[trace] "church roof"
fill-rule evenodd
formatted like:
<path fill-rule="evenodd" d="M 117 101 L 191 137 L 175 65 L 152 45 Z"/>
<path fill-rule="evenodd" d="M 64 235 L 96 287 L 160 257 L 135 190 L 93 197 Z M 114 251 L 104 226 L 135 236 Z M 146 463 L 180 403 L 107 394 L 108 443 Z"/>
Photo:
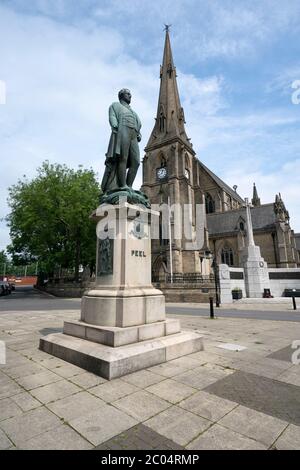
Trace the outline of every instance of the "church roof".
<path fill-rule="evenodd" d="M 162 66 L 160 70 L 160 87 L 157 111 L 154 127 L 147 144 L 146 149 L 154 145 L 155 146 L 175 138 L 179 138 L 183 143 L 189 147 L 193 153 L 192 146 L 186 134 L 185 127 L 185 122 L 184 111 L 181 105 L 178 89 L 177 82 L 176 68 L 174 64 L 169 33 L 169 27 L 166 27 L 166 32 Z"/>
<path fill-rule="evenodd" d="M 215 235 L 234 232 L 239 230 L 239 223 L 242 218 L 246 221 L 246 212 L 244 207 L 239 209 L 222 212 L 216 212 L 211 214 L 207 214 L 207 226 L 210 236 Z M 274 225 L 277 219 L 274 210 L 274 203 L 266 204 L 256 207 L 251 207 L 251 214 L 253 230 L 265 229 Z"/>
<path fill-rule="evenodd" d="M 203 168 L 216 183 L 219 186 L 233 198 L 242 204 L 244 204 L 244 201 L 241 196 L 229 186 L 214 173 L 200 161 L 199 162 L 200 166 Z"/>

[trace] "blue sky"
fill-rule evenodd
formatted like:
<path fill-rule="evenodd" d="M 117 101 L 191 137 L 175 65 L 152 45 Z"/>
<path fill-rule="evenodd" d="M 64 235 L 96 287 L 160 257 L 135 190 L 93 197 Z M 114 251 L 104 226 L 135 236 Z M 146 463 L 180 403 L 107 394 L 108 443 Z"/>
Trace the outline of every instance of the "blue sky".
<path fill-rule="evenodd" d="M 123 0 L 0 0 L 0 80 L 6 84 L 6 104 L 0 104 L 0 145 L 1 167 L 0 190 L 0 218 L 7 214 L 7 188 L 23 175 L 34 176 L 36 168 L 46 159 L 76 167 L 80 164 L 93 168 L 102 176 L 103 163 L 110 132 L 107 120 L 107 109 L 121 87 L 129 87 L 133 95 L 132 105 L 142 119 L 142 146 L 146 144 L 154 122 L 159 86 L 159 68 L 162 58 L 164 38 L 163 23 L 172 23 L 171 39 L 181 98 L 187 122 L 186 128 L 199 158 L 230 185 L 237 184 L 239 193 L 244 197 L 251 196 L 254 180 L 263 203 L 271 202 L 280 191 L 290 213 L 292 228 L 300 232 L 300 138 L 300 106 L 292 103 L 292 82 L 300 78 L 299 40 L 300 26 L 300 0 L 262 0 Z M 4 222 L 0 222 L 0 251 L 9 243 L 8 231 Z M 142 182 L 140 170 L 137 186 Z"/>

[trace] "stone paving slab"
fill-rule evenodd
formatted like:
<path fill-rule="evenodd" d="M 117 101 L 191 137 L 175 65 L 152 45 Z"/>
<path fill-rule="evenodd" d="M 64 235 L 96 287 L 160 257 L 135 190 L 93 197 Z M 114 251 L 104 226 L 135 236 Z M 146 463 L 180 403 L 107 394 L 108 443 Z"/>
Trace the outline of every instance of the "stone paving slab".
<path fill-rule="evenodd" d="M 90 389 L 89 392 L 94 395 L 100 398 L 108 403 L 114 402 L 124 397 L 140 390 L 139 388 L 131 384 L 119 379 L 116 379 L 112 381 L 107 381 L 106 383 L 102 384 Z"/>
<path fill-rule="evenodd" d="M 172 407 L 157 415 L 144 423 L 144 424 L 180 445 L 185 446 L 203 432 L 211 426 L 211 422 L 201 417 L 195 415 L 183 409 L 173 405 Z"/>
<path fill-rule="evenodd" d="M 98 410 L 91 413 L 86 413 L 79 418 L 71 419 L 69 423 L 77 432 L 87 440 L 96 446 L 118 434 L 132 427 L 137 424 L 137 421 L 127 414 L 109 405 L 103 405 Z"/>
<path fill-rule="evenodd" d="M 281 420 L 242 406 L 239 406 L 230 412 L 219 421 L 219 424 L 252 439 L 260 442 L 269 448 L 288 426 L 287 422 Z"/>
<path fill-rule="evenodd" d="M 13 447 L 13 443 L 9 440 L 5 433 L 0 429 L 0 450 L 5 450 Z"/>
<path fill-rule="evenodd" d="M 224 318 L 213 321 L 202 317 L 180 317 L 183 329 L 198 331 L 205 336 L 205 350 L 109 382 L 37 349 L 39 335 L 62 328 L 64 318 L 72 320 L 78 318 L 78 311 L 41 311 L 29 312 L 25 310 L 0 314 L 0 338 L 7 342 L 7 364 L 0 367 L 0 414 L 3 418 L 0 422 L 0 448 L 67 448 L 92 448 L 96 446 L 114 449 L 121 448 L 127 442 L 130 449 L 231 448 L 243 449 L 266 448 L 299 448 L 299 412 L 300 368 L 287 360 L 286 352 L 294 340 L 300 339 L 300 323 Z M 216 346 L 222 343 L 233 343 L 245 345 L 248 349 L 238 352 L 222 350 Z M 256 401 L 261 403 L 262 409 L 257 409 Z M 209 387 L 216 387 L 215 393 Z M 272 399 L 266 398 L 273 394 Z"/>
<path fill-rule="evenodd" d="M 239 370 L 250 373 L 266 377 L 272 379 L 278 379 L 282 375 L 284 371 L 291 367 L 291 364 L 284 363 L 278 366 L 277 362 L 273 359 L 259 359 L 253 362 L 245 362 L 239 364 Z"/>
<path fill-rule="evenodd" d="M 199 352 L 193 354 L 198 354 L 198 358 L 192 358 L 191 355 L 185 356 L 180 357 L 169 362 L 167 363 L 180 367 L 182 367 L 188 370 L 193 369 L 207 362 L 203 356 L 202 358 L 200 353 L 203 351 L 199 351 Z M 202 331 L 198 333 L 202 334 Z"/>
<path fill-rule="evenodd" d="M 295 350 L 291 348 L 291 345 L 288 346 L 273 352 L 269 355 L 268 354 L 268 358 L 271 358 L 283 361 L 290 363 L 292 362 L 291 358 L 294 351 Z"/>
<path fill-rule="evenodd" d="M 200 390 L 217 381 L 221 378 L 227 376 L 227 373 L 217 373 L 217 374 L 213 371 L 206 369 L 202 366 L 201 366 L 193 370 L 190 370 L 181 374 L 177 375 L 173 378 L 174 380 L 182 383 L 189 386 Z"/>
<path fill-rule="evenodd" d="M 260 443 L 228 429 L 217 424 L 215 424 L 206 432 L 201 435 L 187 446 L 187 450 L 264 450 L 268 448 Z"/>
<path fill-rule="evenodd" d="M 18 394 L 23 391 L 23 387 L 22 389 L 18 384 L 13 381 L 9 381 L 2 384 L 0 388 L 0 399 L 3 398 L 11 397 L 12 396 Z"/>
<path fill-rule="evenodd" d="M 14 401 L 9 398 L 5 398 L 0 400 L 0 421 L 22 414 L 22 410 Z"/>
<path fill-rule="evenodd" d="M 160 364 L 156 366 L 151 367 L 150 371 L 154 372 L 155 373 L 164 377 L 168 377 L 170 378 L 183 373 L 189 370 L 189 368 L 187 369 L 186 367 L 175 364 L 174 365 L 174 361 L 171 361 L 166 363 Z"/>
<path fill-rule="evenodd" d="M 122 377 L 121 380 L 122 380 L 136 386 L 140 388 L 145 388 L 149 386 L 164 380 L 164 377 L 161 376 L 149 370 L 142 370 Z"/>
<path fill-rule="evenodd" d="M 59 366 L 55 368 L 55 373 L 59 375 L 64 378 L 70 378 L 77 375 L 81 374 L 86 371 L 85 370 L 74 365 L 72 364 L 66 363 L 63 365 Z"/>
<path fill-rule="evenodd" d="M 144 421 L 149 418 L 168 408 L 172 404 L 146 391 L 139 391 L 120 399 L 114 402 L 114 406 L 118 408 L 134 418 L 138 421 Z"/>
<path fill-rule="evenodd" d="M 225 415 L 231 411 L 238 406 L 238 403 L 224 399 L 203 391 L 200 391 L 192 396 L 182 401 L 179 406 L 190 412 L 214 422 L 218 421 Z"/>
<path fill-rule="evenodd" d="M 183 450 L 184 448 L 171 440 L 166 438 L 143 424 L 139 424 L 107 441 L 99 446 L 95 447 L 95 450 Z"/>
<path fill-rule="evenodd" d="M 283 450 L 299 450 L 300 448 L 300 427 L 290 424 L 285 430 L 274 444 L 273 447 L 274 449 Z"/>
<path fill-rule="evenodd" d="M 85 389 L 89 389 L 96 386 L 107 382 L 107 380 L 103 378 L 92 373 L 86 372 L 82 373 L 78 374 L 80 375 L 71 376 L 70 379 L 71 382 Z"/>
<path fill-rule="evenodd" d="M 14 379 L 16 379 L 44 371 L 44 370 L 40 365 L 36 364 L 29 360 L 28 359 L 27 363 L 6 369 L 5 372 L 8 376 Z"/>
<path fill-rule="evenodd" d="M 31 394 L 38 400 L 45 404 L 58 400 L 67 396 L 75 394 L 77 392 L 81 391 L 80 387 L 79 387 L 72 383 L 66 380 L 62 379 L 60 381 L 31 390 Z"/>
<path fill-rule="evenodd" d="M 152 385 L 146 389 L 148 392 L 152 393 L 165 400 L 173 404 L 175 404 L 190 396 L 197 392 L 197 389 L 191 387 L 176 381 L 169 379 L 163 381 L 156 384 Z"/>
<path fill-rule="evenodd" d="M 48 410 L 44 408 L 37 408 L 37 409 L 30 411 L 19 416 L 14 417 L 1 422 L 1 428 L 13 443 L 17 446 L 22 448 L 22 446 L 26 441 L 39 435 L 46 431 L 57 427 L 60 423 L 60 419 Z"/>
<path fill-rule="evenodd" d="M 74 395 L 68 396 L 52 403 L 48 404 L 48 407 L 54 414 L 68 422 L 72 419 L 78 418 L 88 412 L 96 411 L 100 409 L 104 404 L 104 402 L 98 398 L 86 392 L 82 391 Z"/>
<path fill-rule="evenodd" d="M 61 377 L 54 373 L 50 371 L 45 371 L 43 370 L 42 372 L 38 372 L 38 373 L 19 378 L 18 382 L 26 391 L 31 390 L 37 388 L 41 386 L 47 385 L 61 380 Z"/>
<path fill-rule="evenodd" d="M 83 438 L 75 431 L 66 425 L 63 424 L 55 428 L 45 432 L 26 441 L 22 446 L 22 450 L 88 450 L 93 448 L 94 446 Z"/>
<path fill-rule="evenodd" d="M 281 381 L 300 387 L 300 375 L 299 366 L 297 366 L 297 370 L 293 370 L 295 369 L 292 367 L 286 371 L 285 371 L 277 377 L 277 380 Z"/>
<path fill-rule="evenodd" d="M 21 408 L 23 412 L 29 411 L 38 407 L 42 404 L 41 403 L 30 395 L 28 392 L 22 392 L 22 393 L 15 395 L 14 395 L 10 398 Z"/>
<path fill-rule="evenodd" d="M 205 391 L 230 400 L 235 401 L 247 407 L 300 426 L 300 387 L 286 383 L 253 374 L 246 373 L 238 371 L 233 374 L 218 381 L 206 388 Z"/>

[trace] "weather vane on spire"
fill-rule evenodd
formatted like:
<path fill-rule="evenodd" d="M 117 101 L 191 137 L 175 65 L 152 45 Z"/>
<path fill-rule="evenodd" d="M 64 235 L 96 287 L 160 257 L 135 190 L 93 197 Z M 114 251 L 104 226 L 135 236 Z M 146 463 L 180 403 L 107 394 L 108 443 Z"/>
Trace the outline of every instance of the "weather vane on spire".
<path fill-rule="evenodd" d="M 164 31 L 169 32 L 170 28 L 172 25 L 170 24 L 164 24 L 165 28 L 164 27 Z"/>

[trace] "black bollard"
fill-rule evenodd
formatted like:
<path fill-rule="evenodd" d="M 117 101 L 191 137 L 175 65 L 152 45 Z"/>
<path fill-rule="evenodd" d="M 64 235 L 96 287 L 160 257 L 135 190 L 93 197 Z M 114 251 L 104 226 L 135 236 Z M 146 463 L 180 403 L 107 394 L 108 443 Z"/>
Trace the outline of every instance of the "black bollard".
<path fill-rule="evenodd" d="M 214 301 L 213 297 L 209 297 L 210 307 L 210 318 L 213 319 L 214 319 L 214 304 L 213 300 Z"/>
<path fill-rule="evenodd" d="M 293 303 L 293 309 L 296 310 L 297 309 L 295 297 L 293 295 L 292 299 Z"/>

